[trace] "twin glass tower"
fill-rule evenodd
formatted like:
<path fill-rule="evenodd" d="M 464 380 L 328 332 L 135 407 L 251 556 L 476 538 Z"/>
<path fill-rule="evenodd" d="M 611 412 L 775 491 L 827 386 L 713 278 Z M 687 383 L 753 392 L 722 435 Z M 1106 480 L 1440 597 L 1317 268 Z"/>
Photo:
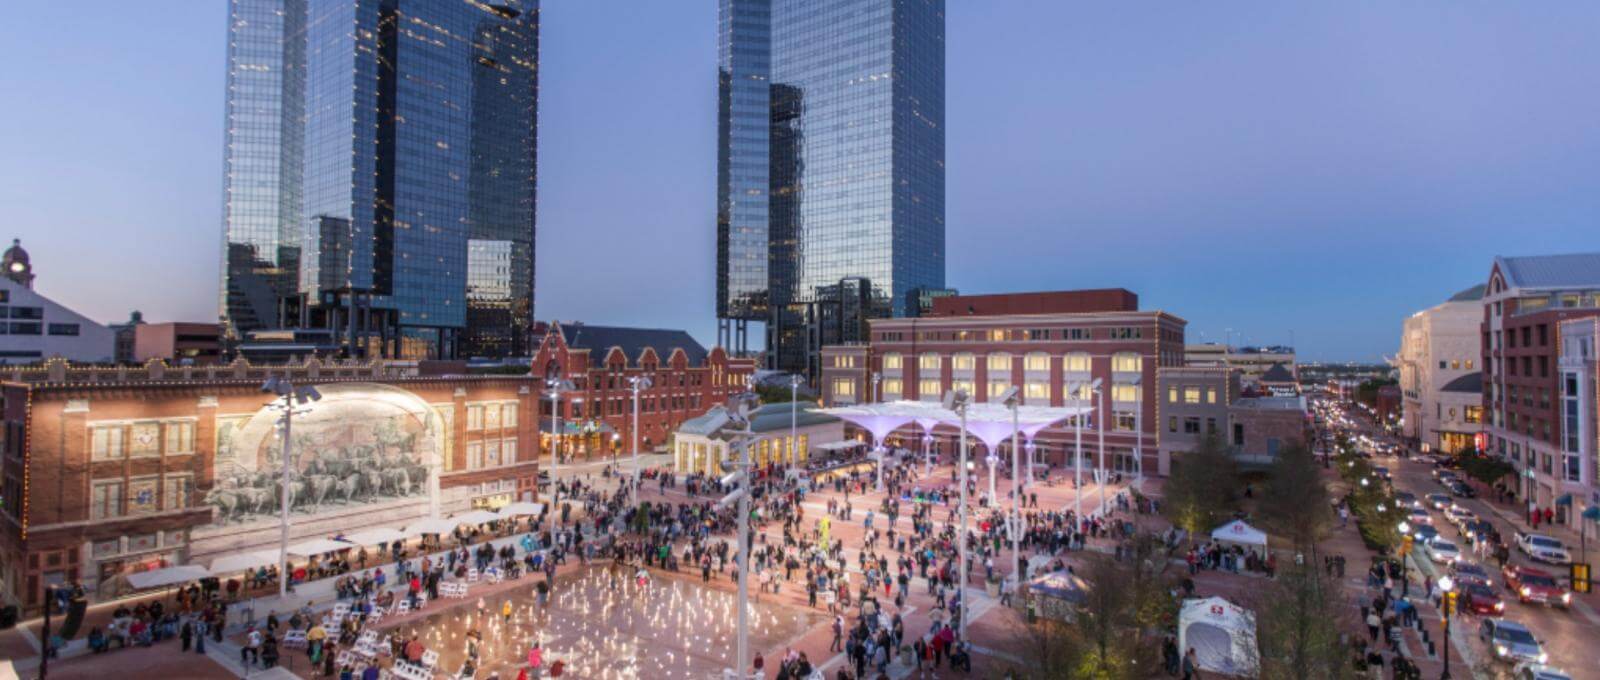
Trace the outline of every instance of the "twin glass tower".
<path fill-rule="evenodd" d="M 866 340 L 866 319 L 914 314 L 918 295 L 944 288 L 945 249 L 944 168 L 944 0 L 719 0 L 718 204 L 717 217 L 717 309 L 720 345 L 744 350 L 748 321 L 764 322 L 768 368 L 816 375 L 821 345 Z"/>
<path fill-rule="evenodd" d="M 259 331 L 294 329 L 357 356 L 448 357 L 528 355 L 533 315 L 539 5 L 535 0 L 231 0 L 228 56 L 224 244 L 220 314 L 231 339 Z"/>

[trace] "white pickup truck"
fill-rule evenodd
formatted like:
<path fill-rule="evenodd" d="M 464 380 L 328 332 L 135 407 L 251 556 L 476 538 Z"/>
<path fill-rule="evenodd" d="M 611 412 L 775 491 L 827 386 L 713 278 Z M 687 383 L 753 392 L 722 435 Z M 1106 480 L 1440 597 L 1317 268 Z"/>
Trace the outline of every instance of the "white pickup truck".
<path fill-rule="evenodd" d="M 1547 535 L 1531 533 L 1517 532 L 1514 537 L 1518 550 L 1534 561 L 1558 565 L 1564 565 L 1570 563 L 1571 559 L 1569 553 L 1560 541 Z"/>

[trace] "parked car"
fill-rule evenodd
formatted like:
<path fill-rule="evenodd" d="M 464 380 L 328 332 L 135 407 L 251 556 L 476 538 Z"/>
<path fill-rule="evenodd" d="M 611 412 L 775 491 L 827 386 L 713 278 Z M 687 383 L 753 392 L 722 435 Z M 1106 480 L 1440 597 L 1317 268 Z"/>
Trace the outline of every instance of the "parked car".
<path fill-rule="evenodd" d="M 1437 469 L 1432 473 L 1435 480 L 1441 483 L 1454 479 L 1456 476 L 1454 472 L 1442 467 Z"/>
<path fill-rule="evenodd" d="M 1554 576 L 1545 571 L 1529 567 L 1522 567 L 1508 564 L 1502 571 L 1502 577 L 1508 590 L 1517 596 L 1522 603 L 1541 603 L 1566 608 L 1570 605 L 1571 593 L 1558 583 Z"/>
<path fill-rule="evenodd" d="M 1403 508 L 1412 508 L 1420 506 L 1415 495 L 1410 492 L 1404 491 L 1399 491 L 1394 494 L 1395 501 Z"/>
<path fill-rule="evenodd" d="M 1458 479 L 1446 485 L 1452 494 L 1458 497 L 1467 498 L 1475 498 L 1477 495 L 1470 485 Z"/>
<path fill-rule="evenodd" d="M 1524 662 L 1517 665 L 1513 672 L 1513 680 L 1571 680 L 1571 676 L 1564 670 L 1549 665 Z"/>
<path fill-rule="evenodd" d="M 1416 526 L 1426 525 L 1430 526 L 1434 525 L 1434 520 L 1429 512 L 1420 508 L 1413 508 L 1408 514 L 1407 520 L 1412 524 Z"/>
<path fill-rule="evenodd" d="M 1494 587 L 1494 582 L 1488 570 L 1478 563 L 1463 559 L 1459 559 L 1450 565 L 1452 574 L 1457 581 L 1465 585 L 1477 584 L 1492 588 Z"/>
<path fill-rule="evenodd" d="M 1484 620 L 1480 627 L 1479 636 L 1487 645 L 1495 660 L 1510 663 L 1520 662 L 1547 663 L 1549 659 L 1541 644 L 1523 624 L 1501 618 L 1490 618 Z"/>
<path fill-rule="evenodd" d="M 1448 565 L 1461 558 L 1459 549 L 1454 543 L 1442 538 L 1436 538 L 1426 544 L 1424 550 L 1429 560 L 1437 564 Z"/>
<path fill-rule="evenodd" d="M 1533 533 L 1517 532 L 1514 538 L 1517 549 L 1534 561 L 1560 565 L 1570 564 L 1570 556 L 1561 541 L 1546 535 Z"/>
<path fill-rule="evenodd" d="M 1441 493 L 1430 493 L 1425 498 L 1426 504 L 1433 509 L 1438 510 L 1442 510 L 1452 504 L 1452 500 L 1448 495 Z"/>
<path fill-rule="evenodd" d="M 1460 607 L 1469 613 L 1486 616 L 1498 616 L 1504 612 L 1504 603 L 1496 592 L 1491 588 L 1480 583 L 1472 583 L 1463 586 L 1458 602 Z"/>
<path fill-rule="evenodd" d="M 1425 544 L 1436 539 L 1438 535 L 1437 529 L 1430 525 L 1421 525 L 1413 528 L 1413 536 L 1416 543 L 1421 544 Z"/>

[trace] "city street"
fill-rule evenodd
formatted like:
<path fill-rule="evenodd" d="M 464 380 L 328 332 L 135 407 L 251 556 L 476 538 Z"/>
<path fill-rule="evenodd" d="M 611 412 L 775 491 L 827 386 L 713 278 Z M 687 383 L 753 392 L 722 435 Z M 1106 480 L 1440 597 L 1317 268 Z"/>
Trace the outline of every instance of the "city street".
<path fill-rule="evenodd" d="M 1463 560 L 1479 562 L 1491 576 L 1497 593 L 1505 604 L 1503 618 L 1526 625 L 1549 654 L 1549 665 L 1564 669 L 1575 678 L 1600 678 L 1600 649 L 1595 646 L 1595 630 L 1600 624 L 1600 596 L 1573 593 L 1571 608 L 1566 610 L 1537 603 L 1524 604 L 1505 589 L 1499 562 L 1491 555 L 1480 561 L 1468 546 L 1459 529 L 1439 511 L 1428 508 L 1428 512 L 1441 536 L 1461 547 Z M 1379 456 L 1374 459 L 1375 464 L 1388 467 L 1392 474 L 1392 487 L 1395 492 L 1408 492 L 1420 499 L 1432 494 L 1449 492 L 1432 476 L 1436 467 L 1413 451 L 1407 457 Z M 1473 481 L 1478 498 L 1451 497 L 1452 503 L 1471 511 L 1479 518 L 1491 522 L 1504 541 L 1512 542 L 1516 531 L 1528 529 L 1513 507 L 1491 501 L 1493 490 Z M 1453 651 L 1481 663 L 1490 657 L 1489 650 L 1477 634 L 1483 618 L 1463 610 L 1460 618 L 1452 621 Z M 1409 557 L 1413 577 L 1412 592 L 1416 594 L 1422 578 L 1436 579 L 1448 571 L 1445 567 L 1430 560 L 1420 541 Z M 1562 584 L 1566 583 L 1567 567 L 1534 563 L 1512 547 L 1509 564 L 1537 568 L 1554 575 Z M 1362 434 L 1389 441 L 1369 420 L 1357 413 L 1353 421 L 1358 427 L 1352 434 Z M 1503 664 L 1489 664 L 1486 668 L 1508 672 L 1510 667 Z M 1567 546 L 1579 558 L 1577 545 Z"/>

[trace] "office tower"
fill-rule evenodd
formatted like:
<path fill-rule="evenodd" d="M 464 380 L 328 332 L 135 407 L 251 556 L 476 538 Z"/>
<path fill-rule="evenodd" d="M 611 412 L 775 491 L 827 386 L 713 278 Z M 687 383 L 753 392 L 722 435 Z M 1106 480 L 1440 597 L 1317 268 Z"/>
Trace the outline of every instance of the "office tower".
<path fill-rule="evenodd" d="M 864 340 L 866 319 L 906 315 L 913 290 L 944 288 L 944 3 L 939 0 L 850 0 L 822 5 L 796 0 L 721 0 L 719 13 L 718 290 L 719 343 L 743 350 L 750 320 L 766 324 L 767 367 L 816 375 L 820 345 Z"/>
<path fill-rule="evenodd" d="M 482 3 L 459 0 L 233 0 L 230 33 L 228 175 L 223 315 L 231 337 L 266 328 L 314 329 L 345 354 L 412 357 L 529 355 L 533 309 L 538 12 L 537 0 Z"/>

